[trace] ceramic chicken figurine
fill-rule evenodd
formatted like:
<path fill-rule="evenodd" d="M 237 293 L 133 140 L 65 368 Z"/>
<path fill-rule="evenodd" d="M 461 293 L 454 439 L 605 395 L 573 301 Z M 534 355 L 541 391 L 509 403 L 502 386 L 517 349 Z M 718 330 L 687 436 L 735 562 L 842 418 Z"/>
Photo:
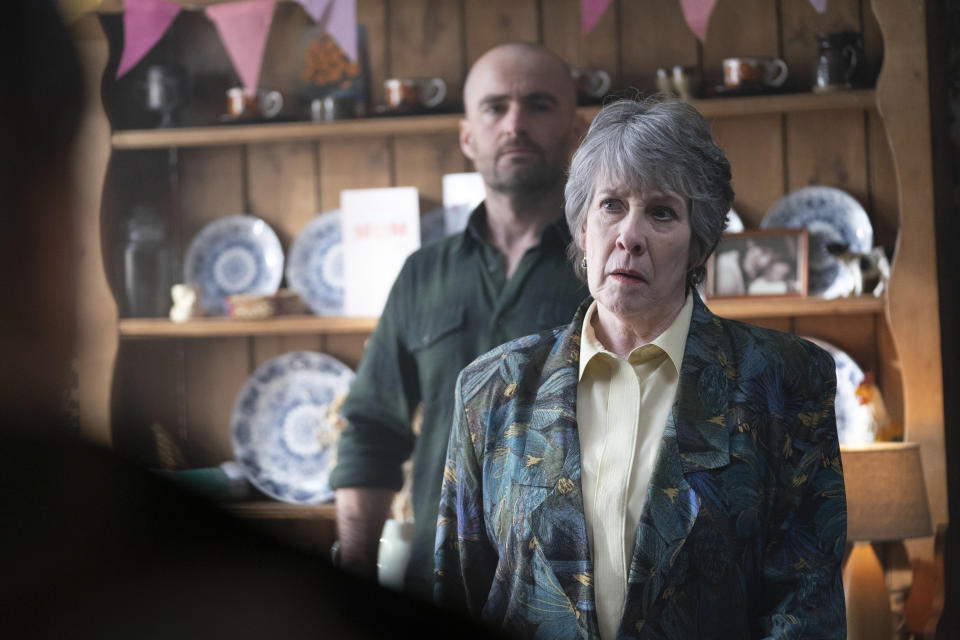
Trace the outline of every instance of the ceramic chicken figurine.
<path fill-rule="evenodd" d="M 861 404 L 869 407 L 871 416 L 871 429 L 875 435 L 875 439 L 880 442 L 903 441 L 903 424 L 893 422 L 888 413 L 880 391 L 875 383 L 873 372 L 866 372 L 863 381 L 855 388 L 855 393 Z"/>

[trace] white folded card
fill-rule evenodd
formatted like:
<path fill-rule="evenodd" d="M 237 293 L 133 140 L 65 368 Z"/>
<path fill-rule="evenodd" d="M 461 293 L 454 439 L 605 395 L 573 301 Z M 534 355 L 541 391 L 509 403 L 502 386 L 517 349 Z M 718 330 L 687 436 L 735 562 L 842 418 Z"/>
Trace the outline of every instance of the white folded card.
<path fill-rule="evenodd" d="M 406 258 L 420 246 L 419 209 L 418 190 L 414 187 L 348 190 L 341 191 L 340 214 L 343 248 L 344 290 L 344 314 L 348 316 L 375 317 L 381 314 L 391 287 Z"/>
<path fill-rule="evenodd" d="M 470 214 L 485 198 L 485 187 L 481 174 L 477 172 L 463 173 L 446 174 L 442 176 L 442 184 L 445 226 L 445 235 L 451 235 L 463 230 L 466 226 Z"/>

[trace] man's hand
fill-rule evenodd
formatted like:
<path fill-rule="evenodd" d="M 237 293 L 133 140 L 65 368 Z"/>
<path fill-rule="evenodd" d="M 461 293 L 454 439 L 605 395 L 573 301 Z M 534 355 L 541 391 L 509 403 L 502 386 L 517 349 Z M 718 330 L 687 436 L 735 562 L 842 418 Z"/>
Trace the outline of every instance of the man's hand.
<path fill-rule="evenodd" d="M 385 521 L 395 492 L 389 489 L 369 488 L 345 488 L 336 490 L 337 529 L 340 546 L 340 566 L 347 571 L 375 581 L 377 577 L 377 557 L 379 541 Z"/>

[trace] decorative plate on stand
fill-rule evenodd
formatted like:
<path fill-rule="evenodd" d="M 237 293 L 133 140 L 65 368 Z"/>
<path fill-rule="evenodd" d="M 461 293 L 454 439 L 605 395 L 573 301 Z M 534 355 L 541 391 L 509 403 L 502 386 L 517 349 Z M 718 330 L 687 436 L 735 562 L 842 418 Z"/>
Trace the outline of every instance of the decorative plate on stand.
<path fill-rule="evenodd" d="M 281 501 L 298 504 L 313 504 L 333 500 L 334 493 L 327 482 L 335 458 L 335 444 L 339 431 L 336 422 L 339 418 L 338 408 L 354 378 L 354 372 L 340 361 L 326 354 L 308 351 L 286 353 L 263 364 L 250 376 L 236 398 L 230 423 L 231 440 L 235 456 L 251 483 L 264 493 Z"/>
<path fill-rule="evenodd" d="M 297 292 L 315 314 L 323 316 L 335 316 L 343 314 L 344 294 L 342 241 L 339 210 L 332 210 L 319 215 L 309 222 L 298 234 L 291 245 L 287 261 L 286 276 L 289 287 Z"/>
<path fill-rule="evenodd" d="M 862 206 L 850 195 L 839 189 L 823 186 L 809 186 L 794 191 L 777 201 L 766 214 L 760 225 L 761 229 L 784 228 L 807 228 L 809 232 L 809 295 L 833 299 L 853 290 L 852 275 L 828 249 L 830 245 L 847 246 L 852 253 L 869 253 L 873 245 L 873 230 L 870 220 Z"/>
<path fill-rule="evenodd" d="M 855 392 L 864 378 L 864 373 L 854 360 L 844 351 L 826 341 L 806 336 L 802 337 L 827 351 L 833 357 L 836 366 L 837 390 L 835 409 L 839 443 L 846 445 L 858 445 L 872 442 L 876 439 L 872 429 L 870 408 L 861 404 Z"/>
<path fill-rule="evenodd" d="M 210 222 L 193 238 L 185 255 L 184 264 L 184 282 L 196 288 L 198 306 L 206 313 L 213 315 L 226 315 L 228 311 L 227 296 L 238 294 L 272 295 L 277 292 L 282 278 L 284 259 L 282 247 L 275 233 L 264 220 L 248 215 L 234 215 Z"/>

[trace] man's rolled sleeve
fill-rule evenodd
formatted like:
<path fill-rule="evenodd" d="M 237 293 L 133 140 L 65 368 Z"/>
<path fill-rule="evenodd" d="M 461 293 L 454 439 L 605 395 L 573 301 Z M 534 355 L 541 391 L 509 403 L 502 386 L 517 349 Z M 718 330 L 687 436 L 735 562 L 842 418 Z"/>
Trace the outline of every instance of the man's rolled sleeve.
<path fill-rule="evenodd" d="M 370 339 L 362 361 L 341 412 L 347 424 L 338 441 L 337 464 L 330 476 L 330 484 L 333 489 L 366 487 L 400 490 L 403 484 L 402 465 L 411 455 L 415 440 L 411 425 L 411 419 L 419 394 L 414 361 L 404 345 L 402 325 L 409 286 L 403 269 L 394 284 L 377 326 Z"/>

